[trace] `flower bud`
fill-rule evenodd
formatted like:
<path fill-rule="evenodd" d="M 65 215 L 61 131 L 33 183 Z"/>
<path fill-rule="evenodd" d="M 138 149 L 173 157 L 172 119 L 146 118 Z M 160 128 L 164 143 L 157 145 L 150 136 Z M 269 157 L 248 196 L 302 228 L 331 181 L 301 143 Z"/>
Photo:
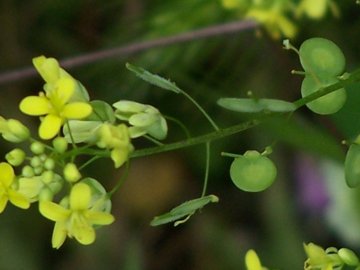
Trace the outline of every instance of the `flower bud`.
<path fill-rule="evenodd" d="M 27 165 L 23 167 L 22 170 L 22 175 L 25 177 L 29 178 L 34 176 L 34 171 L 32 167 L 28 165 Z"/>
<path fill-rule="evenodd" d="M 5 120 L 5 119 L 1 117 L 0 119 L 1 123 L 1 127 L 0 132 L 5 140 L 12 142 L 17 143 L 27 140 L 30 136 L 30 133 L 27 127 L 25 126 L 19 121 L 15 119 L 11 119 Z"/>
<path fill-rule="evenodd" d="M 43 144 L 39 142 L 34 142 L 30 145 L 30 149 L 33 153 L 38 155 L 44 153 L 45 148 Z"/>
<path fill-rule="evenodd" d="M 40 202 L 43 201 L 50 201 L 52 200 L 54 195 L 52 191 L 48 188 L 43 188 L 40 193 L 38 197 L 38 198 Z"/>
<path fill-rule="evenodd" d="M 56 152 L 60 153 L 64 153 L 67 149 L 68 145 L 68 143 L 66 139 L 62 137 L 58 137 L 54 139 L 52 143 L 53 143 L 53 147 L 55 148 Z"/>
<path fill-rule="evenodd" d="M 44 163 L 44 165 L 45 169 L 49 170 L 53 170 L 55 167 L 55 161 L 51 158 L 47 158 Z"/>
<path fill-rule="evenodd" d="M 42 165 L 42 162 L 40 158 L 41 157 L 35 156 L 33 157 L 32 157 L 30 161 L 30 165 L 34 168 L 39 167 Z"/>
<path fill-rule="evenodd" d="M 48 184 L 52 181 L 53 181 L 54 177 L 54 172 L 52 171 L 44 171 L 41 175 L 41 179 L 43 183 Z"/>
<path fill-rule="evenodd" d="M 67 164 L 66 164 L 63 172 L 64 174 L 64 178 L 69 182 L 74 182 L 78 181 L 81 177 L 81 175 L 77 168 L 77 166 L 73 163 L 69 163 Z"/>
<path fill-rule="evenodd" d="M 338 252 L 338 254 L 343 262 L 348 265 L 351 266 L 356 266 L 359 264 L 359 260 L 357 256 L 352 250 L 345 248 L 341 248 Z"/>
<path fill-rule="evenodd" d="M 8 162 L 9 163 L 14 166 L 18 166 L 22 164 L 26 156 L 24 151 L 18 148 L 16 148 L 6 154 L 5 158 Z"/>

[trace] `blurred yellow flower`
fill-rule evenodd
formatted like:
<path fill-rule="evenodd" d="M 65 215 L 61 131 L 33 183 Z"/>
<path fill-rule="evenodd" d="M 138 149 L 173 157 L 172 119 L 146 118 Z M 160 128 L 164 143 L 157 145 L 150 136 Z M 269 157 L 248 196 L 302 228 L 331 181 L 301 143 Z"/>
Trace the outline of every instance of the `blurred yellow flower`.
<path fill-rule="evenodd" d="M 78 183 L 72 187 L 69 198 L 69 204 L 67 208 L 63 206 L 50 201 L 41 201 L 39 204 L 40 213 L 47 218 L 55 222 L 55 224 L 52 239 L 52 246 L 57 249 L 61 247 L 67 237 L 74 238 L 80 243 L 84 245 L 88 245 L 94 242 L 96 237 L 93 225 L 106 225 L 110 224 L 114 221 L 114 217 L 110 214 L 92 209 L 91 204 L 92 197 L 90 187 L 84 183 Z"/>
<path fill-rule="evenodd" d="M 23 195 L 17 191 L 13 189 L 12 185 L 15 179 L 15 175 L 12 166 L 7 163 L 1 161 L 0 166 L 0 212 L 1 214 L 4 210 L 6 206 L 8 201 L 9 201 L 14 205 L 20 208 L 25 209 L 29 208 L 30 204 L 29 200 Z"/>
<path fill-rule="evenodd" d="M 40 92 L 39 96 L 29 96 L 23 99 L 20 104 L 20 110 L 26 114 L 36 116 L 45 116 L 42 120 L 39 129 L 39 136 L 43 139 L 50 139 L 56 136 L 59 132 L 61 127 L 67 119 L 82 119 L 91 114 L 92 108 L 88 103 L 79 101 L 75 102 L 71 102 L 71 98 L 75 92 L 76 82 L 73 78 L 66 78 L 61 78 L 54 82 L 54 89 L 46 93 Z"/>
<path fill-rule="evenodd" d="M 250 249 L 251 250 L 248 250 L 245 256 L 245 261 L 246 269 L 249 270 L 265 270 L 266 268 L 262 266 L 260 260 L 258 256 L 254 250 Z"/>
<path fill-rule="evenodd" d="M 129 154 L 133 151 L 133 147 L 131 143 L 129 131 L 128 127 L 124 124 L 119 124 L 121 125 L 115 126 L 107 123 L 100 126 L 97 133 L 98 135 L 98 141 L 97 143 L 98 147 L 111 149 L 111 158 L 115 164 L 115 168 L 117 168 L 124 164 L 128 158 Z"/>

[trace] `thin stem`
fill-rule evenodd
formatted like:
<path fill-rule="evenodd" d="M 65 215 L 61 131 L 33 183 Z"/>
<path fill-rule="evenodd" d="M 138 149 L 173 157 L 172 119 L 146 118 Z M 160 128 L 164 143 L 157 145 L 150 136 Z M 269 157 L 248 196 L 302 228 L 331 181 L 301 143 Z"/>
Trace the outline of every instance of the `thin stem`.
<path fill-rule="evenodd" d="M 170 116 L 165 116 L 164 114 L 165 119 L 172 121 L 178 125 L 184 132 L 187 138 L 190 138 L 191 136 L 189 131 L 187 127 L 179 120 L 175 118 Z"/>
<path fill-rule="evenodd" d="M 101 50 L 61 60 L 60 63 L 64 68 L 71 68 L 88 64 L 107 59 L 117 58 L 120 56 L 130 55 L 154 48 L 163 47 L 195 40 L 213 37 L 221 35 L 236 33 L 242 31 L 253 29 L 259 25 L 256 22 L 251 20 L 243 20 L 223 24 L 215 25 L 196 30 L 183 33 L 180 34 L 142 42 L 136 42 L 122 46 L 109 49 Z M 26 78 L 32 77 L 37 74 L 36 70 L 32 67 L 26 67 L 24 68 L 2 73 L 0 73 L 0 85 L 14 81 L 19 81 Z"/>
<path fill-rule="evenodd" d="M 127 178 L 129 173 L 130 167 L 130 160 L 128 160 L 125 164 L 125 170 L 123 174 L 121 176 L 119 180 L 114 187 L 108 194 L 108 196 L 109 198 L 120 189 L 123 184 Z"/>
<path fill-rule="evenodd" d="M 98 156 L 94 156 L 91 158 L 86 162 L 78 168 L 79 171 L 83 169 L 89 165 L 96 160 L 102 157 Z"/>
<path fill-rule="evenodd" d="M 181 93 L 191 101 L 199 110 L 207 119 L 216 131 L 220 130 L 219 129 L 219 128 L 213 120 L 201 106 L 188 94 L 185 91 L 181 90 Z"/>
<path fill-rule="evenodd" d="M 70 138 L 73 148 L 77 148 L 76 143 L 75 145 L 75 141 L 72 134 L 70 126 L 69 121 L 66 121 L 66 124 Z"/>
<path fill-rule="evenodd" d="M 206 147 L 206 151 L 205 168 L 205 172 L 203 188 L 202 192 L 201 197 L 204 197 L 206 193 L 208 182 L 209 177 L 210 159 L 210 143 L 209 141 L 205 143 Z"/>
<path fill-rule="evenodd" d="M 237 158 L 242 155 L 239 154 L 236 154 L 227 152 L 221 152 L 221 156 L 235 158 Z"/>
<path fill-rule="evenodd" d="M 163 143 L 159 141 L 148 135 L 143 135 L 143 137 L 157 145 L 160 146 L 164 145 Z"/>

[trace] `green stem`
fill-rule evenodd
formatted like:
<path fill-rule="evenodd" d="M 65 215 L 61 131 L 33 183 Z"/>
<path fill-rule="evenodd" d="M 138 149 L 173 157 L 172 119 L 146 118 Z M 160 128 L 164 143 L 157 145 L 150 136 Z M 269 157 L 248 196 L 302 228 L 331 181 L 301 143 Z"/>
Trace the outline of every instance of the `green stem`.
<path fill-rule="evenodd" d="M 99 156 L 97 155 L 95 156 L 94 156 L 91 158 L 86 162 L 78 168 L 79 171 L 83 169 L 87 166 L 89 165 L 96 160 L 102 157 Z"/>
<path fill-rule="evenodd" d="M 209 176 L 210 158 L 210 141 L 206 142 L 206 155 L 205 168 L 205 172 L 203 188 L 202 192 L 201 197 L 204 197 L 206 193 L 208 182 Z"/>
<path fill-rule="evenodd" d="M 160 146 L 164 145 L 163 143 L 155 139 L 148 135 L 143 135 L 143 137 L 157 145 Z"/>
<path fill-rule="evenodd" d="M 141 157 L 160 153 L 184 148 L 213 141 L 247 130 L 256 126 L 275 115 L 279 115 L 280 114 L 271 112 L 269 113 L 264 113 L 257 118 L 227 128 L 221 129 L 202 135 L 173 143 L 160 146 L 142 149 L 134 151 L 130 156 L 132 158 Z M 323 88 L 316 92 L 310 95 L 300 99 L 294 102 L 297 109 L 314 100 L 320 97 L 347 86 L 355 82 L 360 81 L 360 68 L 351 74 L 347 79 Z M 79 154 L 98 155 L 102 157 L 109 157 L 109 151 L 98 149 L 85 149 L 78 151 L 81 149 L 74 149 L 78 155 Z M 73 151 L 70 151 L 66 154 L 71 155 Z"/>
<path fill-rule="evenodd" d="M 185 125 L 179 120 L 173 117 L 169 116 L 162 115 L 166 118 L 165 119 L 172 121 L 178 125 L 184 132 L 187 138 L 190 138 L 191 136 L 189 131 Z"/>
<path fill-rule="evenodd" d="M 206 118 L 216 131 L 220 130 L 219 129 L 219 127 L 217 125 L 213 120 L 201 106 L 188 94 L 185 91 L 181 90 L 181 94 L 182 94 L 192 102 Z"/>
<path fill-rule="evenodd" d="M 109 199 L 114 193 L 115 193 L 119 190 L 125 181 L 127 179 L 130 167 L 130 160 L 128 160 L 125 164 L 125 170 L 123 174 L 121 176 L 119 180 L 114 187 L 108 194 Z"/>

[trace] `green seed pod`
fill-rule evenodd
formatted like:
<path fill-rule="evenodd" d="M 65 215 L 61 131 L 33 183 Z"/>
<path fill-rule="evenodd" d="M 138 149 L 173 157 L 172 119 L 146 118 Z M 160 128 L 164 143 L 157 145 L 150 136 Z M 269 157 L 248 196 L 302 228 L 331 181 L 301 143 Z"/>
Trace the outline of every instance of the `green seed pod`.
<path fill-rule="evenodd" d="M 355 253 L 351 250 L 346 248 L 341 248 L 338 252 L 338 254 L 343 262 L 348 265 L 351 266 L 357 266 L 359 263 L 359 259 Z"/>
<path fill-rule="evenodd" d="M 34 154 L 39 155 L 44 153 L 45 148 L 43 144 L 39 142 L 34 142 L 30 145 L 30 149 Z"/>
<path fill-rule="evenodd" d="M 247 151 L 244 155 L 236 158 L 231 165 L 230 170 L 230 176 L 234 184 L 240 189 L 244 191 L 251 192 L 258 192 L 262 191 L 266 189 L 273 183 L 275 179 L 277 174 L 277 170 L 273 162 L 266 156 L 262 156 L 259 152 L 255 151 Z"/>
<path fill-rule="evenodd" d="M 322 38 L 318 38 L 309 39 L 303 42 L 299 50 L 300 62 L 306 72 L 313 73 L 320 76 L 324 75 L 329 76 L 336 76 L 340 75 L 344 72 L 345 66 L 345 59 L 344 55 L 339 47 L 333 42 L 329 40 Z"/>
<path fill-rule="evenodd" d="M 356 144 L 352 144 L 349 148 L 349 149 L 346 155 L 345 162 L 345 179 L 348 186 L 352 188 L 358 187 L 360 183 L 360 145 Z"/>
<path fill-rule="evenodd" d="M 337 90 L 319 98 L 305 105 L 311 110 L 316 113 L 323 115 L 331 114 L 335 113 L 340 110 L 343 106 L 346 100 L 346 92 L 344 88 L 342 88 Z M 317 91 L 322 87 L 326 87 L 339 81 L 335 78 L 315 78 L 311 76 L 306 76 L 302 82 L 301 91 L 302 97 L 305 97 Z"/>

